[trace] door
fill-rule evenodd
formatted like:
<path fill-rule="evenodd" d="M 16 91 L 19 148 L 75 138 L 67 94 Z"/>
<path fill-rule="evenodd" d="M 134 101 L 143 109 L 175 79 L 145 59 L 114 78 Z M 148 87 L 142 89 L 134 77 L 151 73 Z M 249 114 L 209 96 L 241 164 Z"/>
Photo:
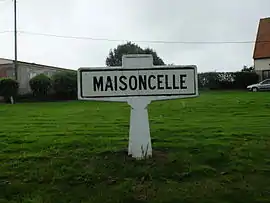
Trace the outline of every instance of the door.
<path fill-rule="evenodd" d="M 260 89 L 264 91 L 270 91 L 270 79 L 268 79 L 263 81 L 262 81 L 260 85 Z"/>

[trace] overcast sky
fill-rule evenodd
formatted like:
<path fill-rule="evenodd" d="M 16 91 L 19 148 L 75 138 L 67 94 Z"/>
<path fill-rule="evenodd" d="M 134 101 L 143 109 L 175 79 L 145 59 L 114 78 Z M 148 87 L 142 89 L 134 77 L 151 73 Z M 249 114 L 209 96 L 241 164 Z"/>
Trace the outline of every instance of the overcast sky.
<path fill-rule="evenodd" d="M 182 41 L 255 41 L 259 18 L 270 17 L 270 0 L 186 0 L 139 0 L 133 1 L 121 0 L 22 0 L 17 0 L 18 10 L 18 30 L 38 33 L 85 37 L 102 38 L 137 41 L 143 40 Z M 110 49 L 125 41 L 116 42 L 59 38 L 21 33 L 18 37 L 18 60 L 76 69 L 82 66 L 104 66 L 106 57 Z M 182 64 L 194 64 L 198 66 L 199 72 L 208 71 L 232 71 L 239 70 L 245 65 L 252 65 L 253 43 L 243 44 L 169 44 L 137 43 L 142 47 L 150 47 L 156 50 L 158 54 L 166 63 Z M 0 0 L 0 53 L 0 58 L 13 58 L 13 33 L 1 33 L 1 31 L 13 31 L 13 0 Z"/>

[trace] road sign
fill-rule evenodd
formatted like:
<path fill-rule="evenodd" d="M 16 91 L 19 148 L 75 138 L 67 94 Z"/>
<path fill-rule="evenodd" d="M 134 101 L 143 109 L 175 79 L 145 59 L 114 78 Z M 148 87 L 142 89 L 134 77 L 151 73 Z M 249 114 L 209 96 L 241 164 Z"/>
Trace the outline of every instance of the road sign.
<path fill-rule="evenodd" d="M 123 97 L 137 97 L 160 96 L 164 96 L 168 97 L 173 96 L 193 96 L 197 94 L 196 79 L 196 68 L 193 66 L 180 67 L 182 66 L 171 66 L 169 67 L 164 66 L 160 67 L 147 68 L 135 69 L 114 68 L 100 69 L 80 69 L 80 99 L 102 98 Z"/>
<path fill-rule="evenodd" d="M 122 67 L 83 68 L 78 69 L 78 99 L 83 100 L 113 101 L 128 102 L 131 107 L 129 153 L 136 158 L 141 158 L 152 155 L 152 151 L 149 126 L 147 107 L 152 101 L 194 97 L 198 97 L 197 67 L 193 65 L 181 66 L 174 65 L 170 66 L 153 66 L 153 60 L 152 55 L 124 55 L 122 61 Z"/>

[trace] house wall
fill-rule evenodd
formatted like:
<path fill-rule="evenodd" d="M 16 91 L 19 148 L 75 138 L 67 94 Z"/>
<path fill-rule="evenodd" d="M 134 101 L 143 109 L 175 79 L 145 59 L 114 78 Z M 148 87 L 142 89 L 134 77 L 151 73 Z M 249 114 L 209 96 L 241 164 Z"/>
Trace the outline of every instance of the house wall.
<path fill-rule="evenodd" d="M 256 72 L 260 77 L 260 81 L 264 79 L 265 79 L 265 73 L 263 76 L 263 71 L 270 71 L 270 58 L 265 58 L 267 59 L 255 59 L 254 62 L 254 67 Z"/>
<path fill-rule="evenodd" d="M 0 78 L 3 77 L 15 78 L 14 77 L 14 73 L 13 64 L 0 64 Z"/>
<path fill-rule="evenodd" d="M 0 78 L 7 77 L 7 72 L 6 68 L 2 67 L 1 66 L 0 64 Z"/>
<path fill-rule="evenodd" d="M 20 84 L 19 93 L 20 94 L 26 94 L 31 92 L 31 89 L 29 83 L 30 80 L 37 75 L 41 74 L 45 74 L 50 77 L 55 73 L 63 70 L 46 66 L 45 66 L 34 64 L 19 63 L 18 66 L 18 80 Z"/>

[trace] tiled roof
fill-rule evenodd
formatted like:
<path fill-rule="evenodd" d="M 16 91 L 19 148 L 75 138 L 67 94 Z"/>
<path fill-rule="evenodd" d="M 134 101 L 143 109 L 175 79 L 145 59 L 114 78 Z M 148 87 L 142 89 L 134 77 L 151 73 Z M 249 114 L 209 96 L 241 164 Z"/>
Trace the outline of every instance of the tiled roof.
<path fill-rule="evenodd" d="M 253 58 L 256 59 L 266 58 L 270 58 L 270 17 L 268 18 L 260 19 L 257 35 L 256 42 L 254 50 Z"/>

